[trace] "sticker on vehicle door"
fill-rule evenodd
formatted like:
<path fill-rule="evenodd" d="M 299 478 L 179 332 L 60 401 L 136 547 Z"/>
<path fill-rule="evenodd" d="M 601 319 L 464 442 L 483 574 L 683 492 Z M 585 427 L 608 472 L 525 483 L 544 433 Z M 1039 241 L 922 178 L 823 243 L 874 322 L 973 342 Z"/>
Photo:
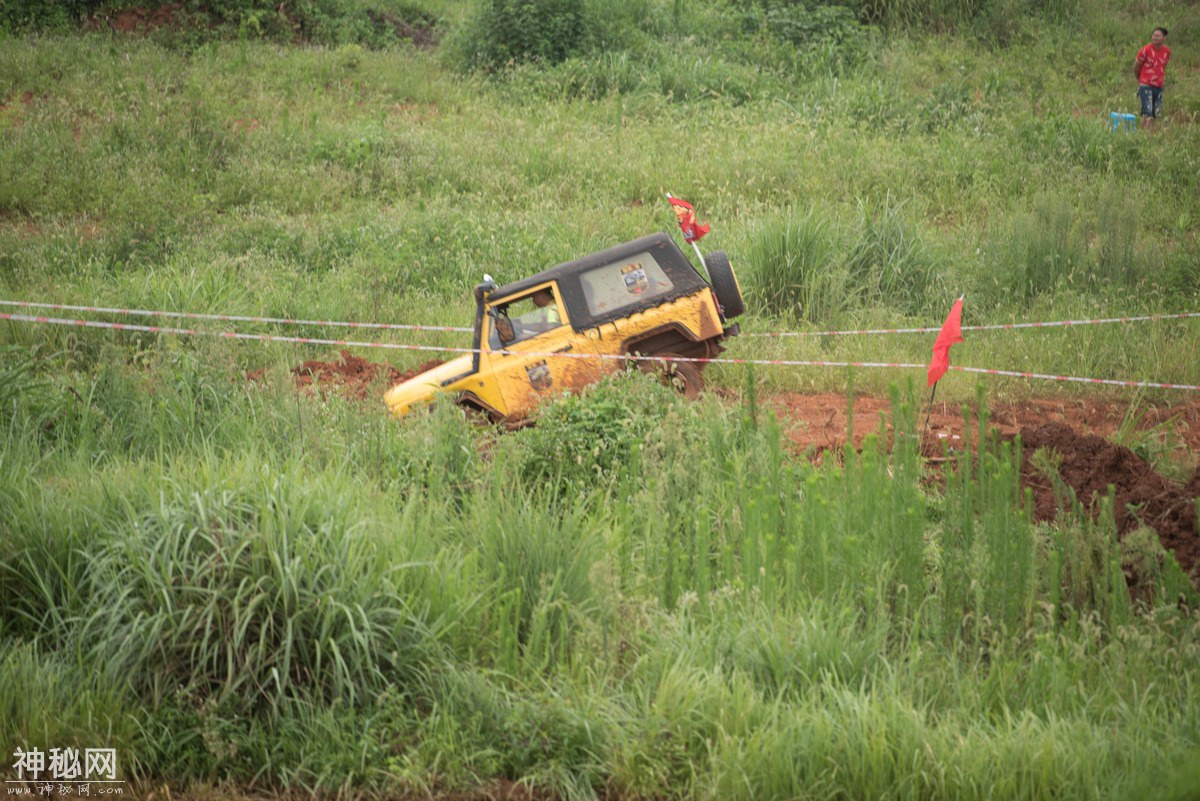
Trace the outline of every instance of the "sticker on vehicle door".
<path fill-rule="evenodd" d="M 552 388 L 552 377 L 547 362 L 544 360 L 532 364 L 526 367 L 527 375 L 532 388 L 539 391 L 544 391 Z"/>

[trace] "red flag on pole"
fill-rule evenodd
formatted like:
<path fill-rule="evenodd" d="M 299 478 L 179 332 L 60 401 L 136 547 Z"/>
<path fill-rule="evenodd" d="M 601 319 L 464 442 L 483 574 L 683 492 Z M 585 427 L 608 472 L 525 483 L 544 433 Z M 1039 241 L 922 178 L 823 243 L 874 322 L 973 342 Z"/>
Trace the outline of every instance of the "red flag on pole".
<path fill-rule="evenodd" d="M 710 231 L 709 225 L 697 223 L 693 207 L 690 203 L 679 198 L 668 196 L 669 202 L 672 206 L 685 239 L 689 244 L 700 239 Z"/>
<path fill-rule="evenodd" d="M 963 297 L 960 297 L 953 305 L 936 339 L 932 349 L 932 359 L 928 368 L 928 386 L 932 386 L 943 377 L 949 366 L 949 353 L 952 345 L 963 341 L 961 330 L 961 318 Z"/>

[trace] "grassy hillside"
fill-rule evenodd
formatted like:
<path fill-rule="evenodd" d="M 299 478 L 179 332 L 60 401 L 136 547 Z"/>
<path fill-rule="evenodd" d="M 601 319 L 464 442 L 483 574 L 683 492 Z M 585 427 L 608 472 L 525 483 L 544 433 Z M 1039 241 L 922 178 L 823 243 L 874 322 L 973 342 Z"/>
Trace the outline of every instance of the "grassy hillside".
<path fill-rule="evenodd" d="M 549 405 L 536 428 L 506 435 L 469 426 L 450 405 L 397 424 L 376 403 L 296 394 L 287 368 L 331 349 L 0 324 L 0 748 L 118 747 L 123 777 L 178 787 L 221 784 L 272 792 L 458 794 L 517 780 L 564 798 L 1194 798 L 1200 752 L 1197 594 L 1151 534 L 1118 539 L 1110 513 L 1035 524 L 1018 488 L 1019 456 L 982 433 L 979 457 L 945 465 L 945 484 L 930 482 L 910 436 L 815 466 L 783 449 L 779 427 L 754 400 L 763 390 L 898 386 L 894 430 L 916 430 L 915 375 L 716 367 L 711 375 L 741 400 L 686 403 L 639 375 Z M 470 288 L 488 271 L 501 282 L 673 224 L 662 193 L 688 197 L 713 228 L 704 245 L 729 251 L 748 297 L 747 332 L 939 323 L 954 298 L 967 293 L 966 324 L 1200 309 L 1200 65 L 1196 3 L 860 3 L 801 10 L 793 3 L 539 2 L 553 29 L 511 27 L 521 3 L 312 3 L 304 7 L 424 21 L 435 47 L 340 22 L 322 30 L 291 27 L 252 3 L 228 3 L 221 19 L 130 34 L 80 28 L 73 17 L 6 24 L 0 57 L 0 299 L 323 319 L 465 325 L 472 314 Z M 974 335 L 954 353 L 966 365 L 1200 384 L 1200 321 Z M 1154 135 L 1108 131 L 1109 110 L 1134 110 L 1132 56 L 1159 23 L 1171 29 L 1167 119 Z M 930 338 L 741 339 L 731 356 L 923 361 Z M 997 382 L 978 390 L 986 398 L 1084 390 Z M 951 374 L 944 397 L 972 399 L 976 384 Z M 462 346 L 462 337 L 424 332 L 420 343 Z M 406 369 L 428 354 L 396 357 Z"/>
<path fill-rule="evenodd" d="M 2 46 L 1 252 L 5 295 L 160 308 L 460 324 L 470 316 L 469 287 L 487 270 L 503 281 L 670 224 L 662 192 L 688 196 L 714 226 L 706 245 L 731 252 L 744 277 L 755 329 L 939 322 L 951 299 L 966 291 L 968 323 L 1191 309 L 1200 291 L 1197 142 L 1198 63 L 1186 45 L 1192 15 L 1178 12 L 1166 124 L 1157 136 L 1112 135 L 1106 112 L 1134 107 L 1131 59 L 1157 9 L 1115 9 L 1096 3 L 1059 25 L 1021 18 L 1007 48 L 975 35 L 873 34 L 856 67 L 768 38 L 719 39 L 721 18 L 684 37 L 671 32 L 669 8 L 657 9 L 662 36 L 620 51 L 587 52 L 551 67 L 523 66 L 493 74 L 462 73 L 453 54 L 465 48 L 449 33 L 440 49 L 305 48 L 223 41 L 189 47 L 108 35 L 10 38 Z M 976 337 L 963 351 L 972 364 L 1196 383 L 1196 324 Z M 824 353 L 855 358 L 921 360 L 925 341 L 849 340 Z M 744 354 L 784 352 L 746 338 L 737 344 Z M 785 351 L 812 358 L 815 343 Z M 821 373 L 800 381 L 842 381 Z M 1183 337 L 1184 351 L 1164 347 Z"/>

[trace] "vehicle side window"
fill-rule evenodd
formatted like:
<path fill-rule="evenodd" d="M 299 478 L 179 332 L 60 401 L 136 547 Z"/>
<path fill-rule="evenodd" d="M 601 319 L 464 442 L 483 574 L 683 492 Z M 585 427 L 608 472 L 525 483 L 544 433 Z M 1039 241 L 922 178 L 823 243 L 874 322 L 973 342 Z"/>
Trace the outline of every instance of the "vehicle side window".
<path fill-rule="evenodd" d="M 560 327 L 562 323 L 558 308 L 557 295 L 554 287 L 545 287 L 529 294 L 493 308 L 489 313 L 493 316 L 490 327 L 489 345 L 494 350 L 529 339 L 540 334 Z M 495 318 L 504 317 L 511 323 L 514 336 L 511 341 L 501 342 Z"/>
<path fill-rule="evenodd" d="M 620 308 L 637 304 L 647 299 L 670 291 L 673 285 L 662 268 L 649 252 L 644 252 L 583 273 L 580 277 L 581 284 L 589 312 L 594 316 L 604 315 Z"/>

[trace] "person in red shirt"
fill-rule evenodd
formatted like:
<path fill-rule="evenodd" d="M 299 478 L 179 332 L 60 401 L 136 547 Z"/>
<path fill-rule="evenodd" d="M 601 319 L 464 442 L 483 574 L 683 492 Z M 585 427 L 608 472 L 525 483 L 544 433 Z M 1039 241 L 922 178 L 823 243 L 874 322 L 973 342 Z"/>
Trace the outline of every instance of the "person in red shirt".
<path fill-rule="evenodd" d="M 1162 100 L 1165 77 L 1165 69 L 1170 57 L 1170 49 L 1164 44 L 1168 31 L 1163 27 L 1156 27 L 1152 33 L 1151 42 L 1140 49 L 1136 58 L 1133 71 L 1138 81 L 1138 94 L 1141 104 L 1141 115 L 1147 127 L 1152 130 L 1162 112 Z"/>

